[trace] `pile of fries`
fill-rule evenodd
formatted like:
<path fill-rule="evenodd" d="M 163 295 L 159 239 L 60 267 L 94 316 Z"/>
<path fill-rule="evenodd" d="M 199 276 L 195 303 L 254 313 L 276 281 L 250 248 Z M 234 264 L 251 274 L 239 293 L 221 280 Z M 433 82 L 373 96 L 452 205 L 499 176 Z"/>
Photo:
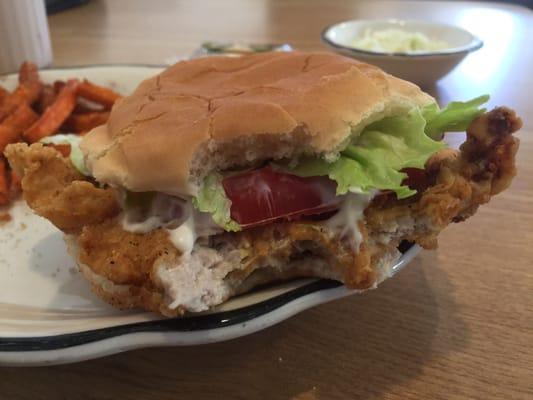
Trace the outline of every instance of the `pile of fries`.
<path fill-rule="evenodd" d="M 51 84 L 41 82 L 37 66 L 26 61 L 19 69 L 19 83 L 16 89 L 10 92 L 0 86 L 0 206 L 7 206 L 20 194 L 20 178 L 9 167 L 3 155 L 6 146 L 11 143 L 21 142 L 32 143 L 37 142 L 45 137 L 59 133 L 73 133 L 82 135 L 97 126 L 106 123 L 111 107 L 122 96 L 108 88 L 98 86 L 86 80 L 70 79 L 66 81 L 56 81 Z M 67 157 L 71 148 L 67 145 L 56 146 Z"/>

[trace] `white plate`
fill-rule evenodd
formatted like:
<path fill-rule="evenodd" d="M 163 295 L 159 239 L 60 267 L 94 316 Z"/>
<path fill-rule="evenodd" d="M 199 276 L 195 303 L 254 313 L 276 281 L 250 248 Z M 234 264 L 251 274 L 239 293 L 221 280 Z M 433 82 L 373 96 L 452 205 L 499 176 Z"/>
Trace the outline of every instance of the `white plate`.
<path fill-rule="evenodd" d="M 138 311 L 123 312 L 110 307 L 91 293 L 86 282 L 79 273 L 74 262 L 67 254 L 61 233 L 46 220 L 33 214 L 23 202 L 17 202 L 10 211 L 13 220 L 0 226 L 0 355 L 0 365 L 47 365 L 80 361 L 142 347 L 173 345 L 194 345 L 226 340 L 249 334 L 275 324 L 307 308 L 354 293 L 338 283 L 326 280 L 304 279 L 264 288 L 231 300 L 211 312 L 175 319 L 162 319 L 154 314 Z M 110 86 L 122 93 L 130 93 L 141 80 L 158 72 L 159 67 L 113 65 L 48 70 L 40 72 L 44 81 L 74 77 L 87 78 L 96 83 Z M 396 272 L 409 262 L 419 251 L 418 246 L 411 246 L 391 271 Z M 1 86 L 12 88 L 16 85 L 16 75 L 0 78 Z"/>

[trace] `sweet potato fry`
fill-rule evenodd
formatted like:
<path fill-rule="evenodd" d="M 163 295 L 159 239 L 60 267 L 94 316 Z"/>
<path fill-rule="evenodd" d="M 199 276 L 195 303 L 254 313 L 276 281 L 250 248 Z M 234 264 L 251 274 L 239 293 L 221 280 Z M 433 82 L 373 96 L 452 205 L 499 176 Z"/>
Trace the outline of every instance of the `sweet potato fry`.
<path fill-rule="evenodd" d="M 22 63 L 19 69 L 19 84 L 29 84 L 41 81 L 40 80 L 39 77 L 38 69 L 36 65 L 30 62 L 26 62 Z"/>
<path fill-rule="evenodd" d="M 9 201 L 9 189 L 7 175 L 7 169 L 6 160 L 2 157 L 0 157 L 0 206 L 8 205 Z"/>
<path fill-rule="evenodd" d="M 55 91 L 53 86 L 49 84 L 45 84 L 38 100 L 37 99 L 36 108 L 41 114 L 55 101 L 56 95 Z"/>
<path fill-rule="evenodd" d="M 7 96 L 0 106 L 0 122 L 2 121 L 22 104 L 24 103 L 30 105 L 34 103 L 39 98 L 43 85 L 39 79 L 37 68 L 34 64 L 26 62 L 21 65 L 19 72 L 19 85 L 12 93 Z"/>
<path fill-rule="evenodd" d="M 0 86 L 0 106 L 2 105 L 5 99 L 6 99 L 9 94 L 9 92 L 7 90 Z"/>
<path fill-rule="evenodd" d="M 57 80 L 58 81 L 54 81 L 53 86 L 55 92 L 57 95 L 66 84 L 66 82 L 65 81 Z"/>
<path fill-rule="evenodd" d="M 98 111 L 103 111 L 106 109 L 102 105 L 85 99 L 78 96 L 78 100 L 75 109 L 73 110 L 73 114 L 77 114 L 82 113 Z M 53 83 L 54 90 L 57 95 L 66 84 L 66 82 L 58 80 Z"/>
<path fill-rule="evenodd" d="M 68 117 L 71 113 L 76 105 L 76 95 L 79 84 L 78 80 L 73 79 L 68 81 L 66 85 L 62 88 L 54 102 L 33 125 L 24 132 L 23 136 L 31 143 L 35 142 L 45 137 L 55 133 Z"/>
<path fill-rule="evenodd" d="M 43 87 L 43 84 L 40 79 L 37 67 L 35 64 L 28 62 L 24 62 L 21 66 L 19 70 L 19 87 L 24 87 L 26 92 L 25 101 L 28 105 L 32 105 L 39 97 Z"/>
<path fill-rule="evenodd" d="M 4 101 L 0 106 L 0 123 L 2 121 L 22 104 L 31 105 L 38 97 L 40 93 L 40 84 L 38 89 L 34 86 L 19 85 L 13 92 L 8 95 Z"/>
<path fill-rule="evenodd" d="M 92 83 L 85 79 L 79 86 L 78 95 L 83 98 L 94 102 L 103 105 L 106 109 L 110 109 L 116 101 L 122 97 L 119 94 L 108 88 L 98 86 Z"/>
<path fill-rule="evenodd" d="M 77 133 L 90 130 L 97 126 L 101 125 L 106 123 L 109 117 L 109 111 L 104 111 L 102 112 L 89 112 L 81 114 L 72 114 L 66 121 L 64 125 L 66 131 L 69 131 Z"/>
<path fill-rule="evenodd" d="M 23 103 L 18 106 L 16 110 L 3 121 L 0 125 L 0 154 L 2 154 L 6 146 L 19 140 L 23 132 L 33 124 L 39 117 L 27 104 Z"/>

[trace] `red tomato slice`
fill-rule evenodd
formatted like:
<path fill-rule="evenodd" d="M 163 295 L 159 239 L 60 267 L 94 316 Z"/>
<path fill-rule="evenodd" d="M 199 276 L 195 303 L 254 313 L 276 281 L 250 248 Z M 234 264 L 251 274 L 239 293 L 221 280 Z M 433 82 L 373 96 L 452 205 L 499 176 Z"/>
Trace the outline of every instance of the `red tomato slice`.
<path fill-rule="evenodd" d="M 410 168 L 406 168 L 401 171 L 407 174 L 407 178 L 401 183 L 406 185 L 413 189 L 417 190 L 418 192 L 422 192 L 428 188 L 431 184 L 425 170 L 424 169 Z"/>
<path fill-rule="evenodd" d="M 320 214 L 338 208 L 338 201 L 336 197 L 336 183 L 325 177 L 310 177 L 304 178 L 274 170 L 268 166 L 240 174 L 224 178 L 222 183 L 227 196 L 231 201 L 231 218 L 243 226 L 248 227 L 266 223 L 279 219 L 293 220 L 304 216 Z"/>

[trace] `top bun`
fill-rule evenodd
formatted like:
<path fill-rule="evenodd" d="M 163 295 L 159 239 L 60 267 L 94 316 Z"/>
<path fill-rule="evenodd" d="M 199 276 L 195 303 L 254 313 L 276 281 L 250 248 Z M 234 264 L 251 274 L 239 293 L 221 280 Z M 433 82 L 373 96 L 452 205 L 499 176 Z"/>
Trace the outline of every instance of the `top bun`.
<path fill-rule="evenodd" d="M 133 94 L 121 100 L 113 107 L 108 123 L 95 129 L 85 136 L 81 146 L 89 169 L 98 181 L 133 191 L 156 191 L 179 195 L 194 195 L 202 178 L 211 171 L 253 165 L 265 160 L 296 157 L 302 154 L 314 154 L 334 158 L 351 137 L 358 135 L 364 126 L 385 116 L 400 114 L 413 107 L 435 102 L 433 98 L 423 92 L 415 85 L 387 74 L 377 67 L 335 54 L 290 52 L 286 53 L 262 53 L 238 58 L 215 56 L 180 62 L 140 84 Z"/>

